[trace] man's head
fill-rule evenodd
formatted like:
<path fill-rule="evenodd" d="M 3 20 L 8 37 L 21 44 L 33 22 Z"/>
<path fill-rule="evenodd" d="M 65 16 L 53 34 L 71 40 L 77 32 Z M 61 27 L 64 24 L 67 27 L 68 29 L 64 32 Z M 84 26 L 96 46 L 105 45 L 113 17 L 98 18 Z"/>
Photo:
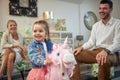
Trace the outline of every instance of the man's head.
<path fill-rule="evenodd" d="M 112 9 L 113 7 L 113 2 L 110 0 L 101 0 L 100 4 L 108 4 L 110 6 L 108 7 Z"/>
<path fill-rule="evenodd" d="M 103 0 L 100 2 L 99 9 L 99 14 L 101 19 L 106 19 L 110 18 L 110 13 L 111 13 L 113 8 L 113 4 L 111 0 Z"/>

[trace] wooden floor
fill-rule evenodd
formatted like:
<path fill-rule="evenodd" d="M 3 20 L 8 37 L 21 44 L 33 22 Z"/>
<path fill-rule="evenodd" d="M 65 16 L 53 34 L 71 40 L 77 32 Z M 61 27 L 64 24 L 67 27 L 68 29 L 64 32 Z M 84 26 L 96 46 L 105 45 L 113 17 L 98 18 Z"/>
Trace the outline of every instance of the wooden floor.
<path fill-rule="evenodd" d="M 89 73 L 90 67 L 87 67 L 89 70 L 85 71 L 87 72 L 82 72 L 81 79 L 82 80 L 97 80 L 97 78 L 93 77 L 90 72 Z M 115 67 L 115 76 L 109 80 L 120 80 L 120 65 L 119 67 Z M 14 73 L 12 76 L 12 80 L 23 80 L 20 73 Z M 26 80 L 26 77 L 29 71 L 25 71 L 24 74 L 24 80 Z M 7 76 L 3 76 L 5 77 L 2 77 L 2 80 L 7 80 Z"/>
<path fill-rule="evenodd" d="M 12 80 L 26 80 L 27 75 L 29 71 L 26 71 L 22 74 L 24 74 L 24 79 L 22 78 L 21 73 L 17 72 L 18 73 L 13 73 L 12 76 Z M 6 75 L 2 77 L 2 80 L 7 80 L 7 75 Z"/>
<path fill-rule="evenodd" d="M 83 73 L 81 76 L 81 79 L 79 80 L 99 80 L 97 78 L 92 76 L 91 74 L 92 73 L 87 70 L 87 73 Z M 111 80 L 120 80 L 120 66 L 114 68 L 115 70 L 115 76 L 110 79 Z"/>

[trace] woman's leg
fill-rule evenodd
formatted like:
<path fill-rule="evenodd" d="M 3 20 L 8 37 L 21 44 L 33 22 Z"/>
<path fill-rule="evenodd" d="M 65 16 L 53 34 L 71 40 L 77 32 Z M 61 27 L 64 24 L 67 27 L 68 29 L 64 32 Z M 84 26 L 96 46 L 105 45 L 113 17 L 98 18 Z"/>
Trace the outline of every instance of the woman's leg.
<path fill-rule="evenodd" d="M 9 57 L 7 67 L 7 72 L 8 80 L 11 80 L 12 72 L 14 64 L 15 56 L 16 56 L 15 52 L 10 52 L 9 56 L 8 59 Z"/>
<path fill-rule="evenodd" d="M 3 72 L 7 66 L 8 57 L 10 52 L 10 49 L 4 49 L 5 52 L 3 53 L 1 66 L 0 71 L 0 79 L 1 77 Z"/>

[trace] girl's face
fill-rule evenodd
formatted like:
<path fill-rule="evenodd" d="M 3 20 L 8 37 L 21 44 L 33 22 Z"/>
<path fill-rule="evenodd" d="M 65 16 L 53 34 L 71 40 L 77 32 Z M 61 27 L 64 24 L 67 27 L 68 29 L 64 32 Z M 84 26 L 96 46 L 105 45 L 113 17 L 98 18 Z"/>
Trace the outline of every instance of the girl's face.
<path fill-rule="evenodd" d="M 45 25 L 43 24 L 35 24 L 33 27 L 33 38 L 38 41 L 40 42 L 44 42 L 45 39 L 47 34 L 45 30 Z"/>
<path fill-rule="evenodd" d="M 17 27 L 16 23 L 11 21 L 11 22 L 8 23 L 8 27 L 7 27 L 10 33 L 13 33 L 17 31 Z"/>

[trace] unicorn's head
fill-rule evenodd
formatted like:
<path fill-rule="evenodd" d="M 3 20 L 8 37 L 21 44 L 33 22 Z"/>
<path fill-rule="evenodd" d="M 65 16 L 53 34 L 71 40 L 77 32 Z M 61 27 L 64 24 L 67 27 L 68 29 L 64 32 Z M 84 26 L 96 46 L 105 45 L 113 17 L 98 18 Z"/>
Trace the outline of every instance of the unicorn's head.
<path fill-rule="evenodd" d="M 58 43 L 60 44 L 53 44 L 53 50 L 51 56 L 52 54 L 52 61 L 59 64 L 58 61 L 59 63 L 59 59 L 60 60 L 65 63 L 67 64 L 73 62 L 75 60 L 72 52 L 72 48 L 69 47 L 67 41 L 68 38 L 66 38 L 63 44 Z"/>
<path fill-rule="evenodd" d="M 58 43 L 60 44 L 53 44 L 53 50 L 51 54 L 49 55 L 51 60 L 52 60 L 53 64 L 49 65 L 51 66 L 47 68 L 50 68 L 47 70 L 51 72 L 48 73 L 53 74 L 49 77 L 51 77 L 50 80 L 69 80 L 69 79 L 68 75 L 69 77 L 72 73 L 74 66 L 76 63 L 75 58 L 74 60 L 74 55 L 73 55 L 71 47 L 70 49 L 67 42 L 67 38 L 66 38 L 63 44 Z"/>

